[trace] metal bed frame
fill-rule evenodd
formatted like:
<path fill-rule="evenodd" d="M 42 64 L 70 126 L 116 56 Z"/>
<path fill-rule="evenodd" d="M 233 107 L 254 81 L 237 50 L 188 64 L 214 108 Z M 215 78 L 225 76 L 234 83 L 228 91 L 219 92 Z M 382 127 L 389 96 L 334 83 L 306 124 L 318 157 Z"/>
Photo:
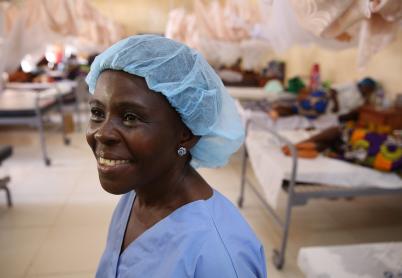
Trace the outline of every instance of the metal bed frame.
<path fill-rule="evenodd" d="M 385 189 L 372 187 L 360 188 L 347 188 L 336 186 L 314 184 L 302 185 L 297 183 L 297 150 L 293 144 L 275 131 L 266 127 L 262 127 L 290 149 L 292 160 L 292 168 L 290 178 L 287 184 L 283 184 L 283 188 L 287 193 L 287 204 L 284 219 L 282 219 L 274 209 L 268 203 L 253 183 L 247 177 L 247 168 L 248 152 L 245 144 L 242 156 L 240 191 L 238 202 L 238 206 L 242 209 L 245 196 L 245 188 L 246 184 L 250 187 L 265 207 L 282 230 L 282 237 L 279 250 L 274 248 L 272 260 L 275 266 L 278 270 L 283 268 L 285 261 L 285 255 L 289 233 L 292 207 L 306 205 L 310 199 L 327 198 L 325 199 L 338 198 L 351 198 L 364 196 L 402 194 L 402 189 Z M 250 120 L 246 120 L 246 137 L 251 124 L 255 124 Z"/>
<path fill-rule="evenodd" d="M 6 194 L 7 202 L 8 207 L 12 207 L 12 200 L 10 191 L 7 185 L 10 181 L 10 177 L 8 176 L 3 176 L 5 177 L 0 177 L 0 190 L 4 190 Z M 9 158 L 12 154 L 12 150 L 11 146 L 4 146 L 0 145 L 0 166 L 5 159 Z"/>
<path fill-rule="evenodd" d="M 44 162 L 46 166 L 51 166 L 51 161 L 48 155 L 45 139 L 44 132 L 43 115 L 56 105 L 61 117 L 62 128 L 62 134 L 63 140 L 65 145 L 70 145 L 70 140 L 65 132 L 64 119 L 63 98 L 64 96 L 60 89 L 56 85 L 54 88 L 56 89 L 56 93 L 48 96 L 42 92 L 35 92 L 35 103 L 32 115 L 28 115 L 20 116 L 16 115 L 10 116 L 4 116 L 0 117 L 0 125 L 28 125 L 37 128 L 39 132 L 39 136 L 41 148 L 42 153 Z M 55 98 L 56 101 L 46 105 L 42 106 L 40 102 L 47 98 Z M 73 94 L 76 94 L 75 90 L 73 88 Z M 78 109 L 78 105 L 76 102 L 76 109 Z"/>

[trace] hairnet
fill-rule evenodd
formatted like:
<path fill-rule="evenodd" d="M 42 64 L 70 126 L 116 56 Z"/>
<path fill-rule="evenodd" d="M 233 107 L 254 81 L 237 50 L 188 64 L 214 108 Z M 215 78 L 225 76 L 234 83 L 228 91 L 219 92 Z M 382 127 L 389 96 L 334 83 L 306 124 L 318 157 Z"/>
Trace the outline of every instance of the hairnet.
<path fill-rule="evenodd" d="M 101 72 L 108 69 L 119 70 L 138 76 L 144 77 L 148 87 L 152 90 L 163 94 L 180 115 L 183 122 L 195 135 L 201 136 L 200 140 L 190 151 L 192 158 L 191 164 L 195 167 L 218 167 L 226 164 L 231 154 L 239 148 L 244 138 L 244 131 L 233 100 L 228 94 L 220 79 L 211 67 L 199 53 L 183 44 L 160 36 L 150 35 L 141 35 L 127 38 L 118 42 L 95 58 L 86 80 L 90 92 L 94 93 L 96 82 Z"/>

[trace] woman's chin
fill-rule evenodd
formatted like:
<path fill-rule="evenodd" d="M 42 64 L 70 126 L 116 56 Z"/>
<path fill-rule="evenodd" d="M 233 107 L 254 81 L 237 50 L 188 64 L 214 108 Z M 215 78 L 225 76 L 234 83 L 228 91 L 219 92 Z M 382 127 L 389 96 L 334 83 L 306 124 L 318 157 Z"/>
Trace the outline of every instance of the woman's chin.
<path fill-rule="evenodd" d="M 100 180 L 101 184 L 101 185 L 104 190 L 109 193 L 115 195 L 120 195 L 128 193 L 134 189 L 130 186 L 119 184 L 115 182 L 105 181 Z"/>

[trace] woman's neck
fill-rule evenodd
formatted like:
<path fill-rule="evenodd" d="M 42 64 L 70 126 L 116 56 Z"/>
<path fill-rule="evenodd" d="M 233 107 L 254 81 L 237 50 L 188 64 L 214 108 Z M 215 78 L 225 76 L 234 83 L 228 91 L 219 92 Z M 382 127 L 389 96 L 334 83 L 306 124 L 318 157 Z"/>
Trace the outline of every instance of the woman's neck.
<path fill-rule="evenodd" d="M 203 179 L 188 163 L 180 167 L 170 170 L 160 177 L 154 183 L 137 189 L 136 192 L 136 196 L 137 208 L 151 208 L 167 210 L 174 210 L 183 205 L 190 202 L 201 199 L 206 199 L 212 195 L 212 190 L 209 186 Z"/>

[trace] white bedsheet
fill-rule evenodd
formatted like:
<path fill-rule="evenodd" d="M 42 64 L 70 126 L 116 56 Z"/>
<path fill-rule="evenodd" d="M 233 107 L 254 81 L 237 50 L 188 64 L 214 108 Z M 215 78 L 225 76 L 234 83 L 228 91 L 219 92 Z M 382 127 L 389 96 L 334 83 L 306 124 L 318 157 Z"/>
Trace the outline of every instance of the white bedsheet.
<path fill-rule="evenodd" d="M 21 90 L 44 90 L 53 89 L 57 88 L 63 94 L 69 92 L 74 88 L 77 86 L 77 81 L 65 80 L 60 81 L 51 83 L 45 83 L 23 82 L 9 82 L 5 84 L 6 89 Z"/>
<path fill-rule="evenodd" d="M 304 129 L 308 128 L 325 129 L 330 127 L 339 125 L 338 118 L 337 114 L 325 114 L 316 119 L 312 120 L 306 118 L 306 117 L 297 115 L 286 117 L 281 117 L 275 121 L 265 113 L 261 111 L 255 111 L 243 108 L 237 100 L 236 105 L 239 113 L 244 123 L 248 120 L 251 120 L 261 126 L 272 128 L 276 130 L 285 130 Z M 278 96 L 275 100 L 281 99 Z"/>
<path fill-rule="evenodd" d="M 307 278 L 316 278 L 320 277 L 333 278 L 362 278 L 393 277 L 397 278 L 402 276 L 402 242 L 390 242 L 388 243 L 378 243 L 337 246 L 309 247 L 303 248 L 299 251 L 298 260 L 298 265 Z"/>
<path fill-rule="evenodd" d="M 313 159 L 298 159 L 297 180 L 299 182 L 316 183 L 349 187 L 375 187 L 387 189 L 393 189 L 402 188 L 402 179 L 397 174 L 380 172 L 376 170 L 323 156 Z M 279 194 L 283 180 L 290 178 L 292 162 L 291 157 L 285 156 L 281 151 L 280 144 L 276 138 L 266 131 L 250 127 L 246 140 L 246 144 L 252 166 L 255 174 L 264 191 L 267 202 L 273 207 L 276 207 Z M 280 134 L 292 142 L 295 143 L 310 137 L 313 133 L 301 130 L 286 131 L 281 131 Z"/>

